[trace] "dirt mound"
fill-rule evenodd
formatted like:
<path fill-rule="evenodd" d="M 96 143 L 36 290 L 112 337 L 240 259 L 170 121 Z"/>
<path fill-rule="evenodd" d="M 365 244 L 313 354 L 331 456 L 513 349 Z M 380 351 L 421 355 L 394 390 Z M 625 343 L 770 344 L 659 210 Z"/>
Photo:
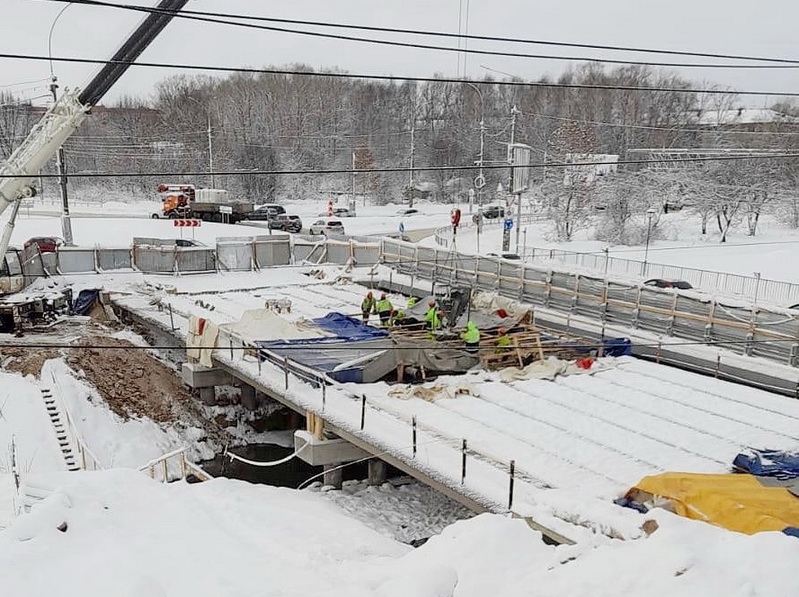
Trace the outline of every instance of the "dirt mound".
<path fill-rule="evenodd" d="M 87 379 L 97 390 L 112 410 L 123 418 L 134 416 L 146 416 L 157 422 L 168 422 L 176 420 L 180 410 L 188 404 L 191 397 L 176 374 L 146 351 L 126 341 L 107 337 L 90 336 L 82 339 L 81 343 L 90 346 L 112 346 L 116 348 L 77 348 L 69 350 L 67 361 L 73 369 L 83 371 Z"/>
<path fill-rule="evenodd" d="M 38 348 L 34 349 L 19 346 L 21 347 L 6 347 L 0 348 L 0 364 L 4 364 L 3 368 L 9 371 L 17 372 L 27 375 L 40 376 L 42 367 L 45 361 L 49 359 L 58 357 L 60 353 L 58 349 L 48 349 Z"/>

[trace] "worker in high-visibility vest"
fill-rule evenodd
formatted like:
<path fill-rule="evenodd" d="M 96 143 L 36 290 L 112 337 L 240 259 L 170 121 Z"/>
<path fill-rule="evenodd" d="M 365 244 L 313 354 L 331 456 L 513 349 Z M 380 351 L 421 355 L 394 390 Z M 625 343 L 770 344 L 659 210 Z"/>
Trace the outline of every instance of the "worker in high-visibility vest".
<path fill-rule="evenodd" d="M 430 300 L 428 303 L 428 309 L 425 315 L 425 325 L 432 333 L 438 330 L 442 327 L 442 323 L 439 311 L 435 300 Z"/>
<path fill-rule="evenodd" d="M 391 302 L 388 298 L 385 292 L 382 292 L 380 298 L 375 305 L 375 309 L 380 319 L 381 324 L 384 328 L 390 326 L 393 312 L 393 306 Z"/>
<path fill-rule="evenodd" d="M 508 330 L 504 327 L 498 328 L 498 336 L 495 342 L 496 348 L 494 352 L 500 354 L 510 348 L 512 343 L 510 338 L 507 334 Z"/>
<path fill-rule="evenodd" d="M 376 302 L 372 292 L 370 290 L 362 302 L 361 307 L 363 322 L 367 323 L 371 314 L 375 311 Z"/>
<path fill-rule="evenodd" d="M 461 335 L 461 339 L 464 341 L 466 353 L 477 354 L 479 350 L 480 334 L 479 330 L 473 321 L 469 320 L 467 324 L 466 329 Z"/>

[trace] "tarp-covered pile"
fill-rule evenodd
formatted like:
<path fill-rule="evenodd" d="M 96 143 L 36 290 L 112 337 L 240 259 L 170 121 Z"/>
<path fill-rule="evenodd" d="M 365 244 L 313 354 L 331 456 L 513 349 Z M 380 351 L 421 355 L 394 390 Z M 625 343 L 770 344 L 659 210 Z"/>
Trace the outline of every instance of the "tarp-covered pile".
<path fill-rule="evenodd" d="M 340 382 L 374 382 L 385 374 L 385 370 L 376 380 L 364 375 L 364 366 L 380 357 L 385 351 L 393 346 L 387 331 L 364 324 L 359 320 L 339 313 L 330 313 L 322 318 L 314 319 L 313 323 L 328 335 L 320 337 L 257 341 L 256 344 L 270 353 L 288 357 L 292 360 L 313 369 L 326 373 Z M 268 358 L 267 353 L 262 353 L 262 358 Z"/>
<path fill-rule="evenodd" d="M 754 475 L 774 477 L 780 479 L 792 479 L 799 478 L 799 453 L 793 453 L 775 450 L 749 448 L 745 451 L 737 455 L 733 462 L 733 467 L 737 469 Z"/>
<path fill-rule="evenodd" d="M 664 507 L 681 516 L 710 523 L 731 530 L 749 534 L 767 531 L 777 531 L 799 537 L 799 498 L 792 488 L 765 484 L 763 479 L 748 474 L 714 474 L 665 473 L 644 478 L 617 503 L 644 511 L 652 507 Z"/>

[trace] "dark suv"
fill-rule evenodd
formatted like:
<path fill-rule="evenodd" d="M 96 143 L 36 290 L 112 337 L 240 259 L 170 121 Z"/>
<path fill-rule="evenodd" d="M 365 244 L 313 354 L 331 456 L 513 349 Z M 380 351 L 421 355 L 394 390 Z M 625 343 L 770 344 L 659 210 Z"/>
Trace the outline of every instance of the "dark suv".
<path fill-rule="evenodd" d="M 494 205 L 485 207 L 482 211 L 483 217 L 487 219 L 493 219 L 500 218 L 505 216 L 505 211 L 503 207 Z"/>
<path fill-rule="evenodd" d="M 271 229 L 282 230 L 287 232 L 298 233 L 302 230 L 302 222 L 300 217 L 296 215 L 279 214 L 274 218 L 269 221 L 269 228 Z"/>

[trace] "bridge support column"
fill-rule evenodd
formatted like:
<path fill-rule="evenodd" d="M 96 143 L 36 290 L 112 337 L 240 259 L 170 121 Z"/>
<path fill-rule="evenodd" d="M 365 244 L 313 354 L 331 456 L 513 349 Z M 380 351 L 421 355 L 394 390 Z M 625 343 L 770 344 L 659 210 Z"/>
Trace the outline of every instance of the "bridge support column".
<path fill-rule="evenodd" d="M 343 468 L 335 468 L 340 465 L 334 464 L 328 464 L 323 466 L 324 473 L 323 478 L 323 484 L 326 486 L 331 486 L 337 489 L 341 489 L 343 482 Z"/>
<path fill-rule="evenodd" d="M 242 384 L 240 388 L 240 394 L 241 404 L 245 409 L 253 411 L 257 409 L 259 403 L 255 388 L 247 384 Z"/>
<path fill-rule="evenodd" d="M 368 486 L 377 486 L 381 485 L 386 481 L 387 475 L 387 467 L 385 462 L 379 459 L 375 458 L 368 461 Z"/>
<path fill-rule="evenodd" d="M 200 399 L 205 405 L 212 406 L 216 405 L 216 400 L 215 389 L 214 385 L 209 387 L 204 387 L 198 388 L 198 394 Z"/>

